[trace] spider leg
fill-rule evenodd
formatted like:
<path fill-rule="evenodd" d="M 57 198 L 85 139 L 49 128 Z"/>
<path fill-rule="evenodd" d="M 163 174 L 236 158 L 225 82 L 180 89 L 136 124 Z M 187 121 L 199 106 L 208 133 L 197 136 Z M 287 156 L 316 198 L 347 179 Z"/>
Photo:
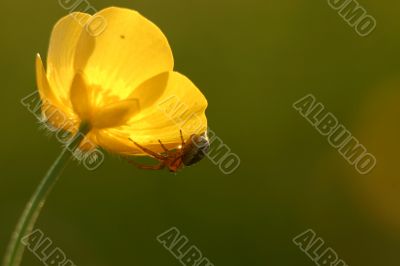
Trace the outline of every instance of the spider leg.
<path fill-rule="evenodd" d="M 144 147 L 139 144 L 131 139 L 130 140 L 143 151 L 148 154 L 159 160 L 165 160 L 165 157 Z"/>
<path fill-rule="evenodd" d="M 162 140 L 158 140 L 161 146 L 164 150 L 165 152 L 169 152 L 169 151 L 166 147 L 161 141 Z"/>
<path fill-rule="evenodd" d="M 176 172 L 182 167 L 183 163 L 180 155 L 179 157 L 178 157 L 173 160 L 168 164 L 165 166 L 169 166 L 168 167 L 171 172 Z"/>
<path fill-rule="evenodd" d="M 181 156 L 177 157 L 171 162 L 171 165 L 174 165 L 177 161 L 181 159 Z"/>
<path fill-rule="evenodd" d="M 185 143 L 183 136 L 182 130 L 180 128 L 180 135 L 182 143 L 182 149 L 184 147 Z"/>

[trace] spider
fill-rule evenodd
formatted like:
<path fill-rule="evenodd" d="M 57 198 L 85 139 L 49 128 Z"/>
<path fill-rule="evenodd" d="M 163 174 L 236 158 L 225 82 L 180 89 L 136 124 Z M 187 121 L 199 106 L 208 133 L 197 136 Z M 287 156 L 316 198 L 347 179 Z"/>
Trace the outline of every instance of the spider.
<path fill-rule="evenodd" d="M 148 165 L 140 164 L 131 160 L 128 161 L 141 169 L 152 170 L 160 170 L 166 167 L 168 168 L 170 172 L 176 172 L 184 166 L 189 166 L 194 164 L 202 160 L 208 151 L 210 146 L 210 144 L 206 137 L 205 138 L 206 134 L 204 133 L 200 135 L 192 134 L 186 143 L 183 137 L 182 130 L 180 130 L 181 144 L 178 148 L 170 150 L 159 140 L 158 141 L 165 152 L 157 153 L 152 151 L 142 146 L 133 140 L 129 139 L 144 152 L 159 161 L 159 164 L 155 165 Z"/>

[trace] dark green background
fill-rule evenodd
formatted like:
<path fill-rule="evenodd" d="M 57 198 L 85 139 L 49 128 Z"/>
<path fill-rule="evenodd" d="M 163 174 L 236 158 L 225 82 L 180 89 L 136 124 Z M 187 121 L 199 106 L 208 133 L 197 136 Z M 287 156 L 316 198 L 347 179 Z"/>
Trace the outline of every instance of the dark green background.
<path fill-rule="evenodd" d="M 115 156 L 108 156 L 102 167 L 92 173 L 74 163 L 70 164 L 52 193 L 36 225 L 79 266 L 138 265 L 181 265 L 178 261 L 156 241 L 156 236 L 172 226 L 176 226 L 216 265 L 260 265 L 306 266 L 315 264 L 292 243 L 292 238 L 311 227 L 350 265 L 374 266 L 379 265 L 392 266 L 399 265 L 400 231 L 399 133 L 400 69 L 399 57 L 400 37 L 400 2 L 364 0 L 359 1 L 377 21 L 377 28 L 370 36 L 362 38 L 324 1 L 277 0 L 273 1 L 183 0 L 109 1 L 90 0 L 91 4 L 98 10 L 111 5 L 134 8 L 159 25 L 168 37 L 175 56 L 176 69 L 190 77 L 205 94 L 209 102 L 208 115 L 209 125 L 243 162 L 233 175 L 224 175 L 208 159 L 175 175 L 162 171 L 155 172 L 138 170 Z M 35 90 L 34 61 L 36 52 L 46 55 L 50 32 L 55 22 L 68 13 L 55 1 L 24 1 L 1 1 L 1 115 L 0 253 L 4 254 L 6 243 L 25 204 L 42 176 L 60 151 L 60 146 L 54 138 L 41 131 L 34 117 L 20 103 L 20 99 Z M 377 168 L 369 175 L 361 176 L 292 107 L 293 102 L 311 92 L 378 158 Z M 23 265 L 42 265 L 35 256 L 26 252 Z"/>

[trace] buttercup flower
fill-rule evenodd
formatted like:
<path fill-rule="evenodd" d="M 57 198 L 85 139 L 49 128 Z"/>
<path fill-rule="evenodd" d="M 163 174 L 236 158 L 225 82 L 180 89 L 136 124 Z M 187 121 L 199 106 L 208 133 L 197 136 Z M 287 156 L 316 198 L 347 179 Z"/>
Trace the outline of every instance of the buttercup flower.
<path fill-rule="evenodd" d="M 88 14 L 75 12 L 63 18 L 55 25 L 51 36 L 47 59 L 47 67 L 45 71 L 40 55 L 36 59 L 37 84 L 43 103 L 43 114 L 52 126 L 73 132 L 82 123 L 88 123 L 91 129 L 87 136 L 89 140 L 111 152 L 122 154 L 143 154 L 142 150 L 132 143 L 129 138 L 156 152 L 162 152 L 158 139 L 168 147 L 173 148 L 181 144 L 180 129 L 186 139 L 192 134 L 200 134 L 206 132 L 207 124 L 205 113 L 207 102 L 203 95 L 190 80 L 180 73 L 173 71 L 174 62 L 171 49 L 166 38 L 158 27 L 137 12 L 129 9 L 111 7 L 100 11 L 95 16 L 102 17 L 106 24 L 103 31 L 95 36 L 85 27 L 93 16 Z M 66 117 L 73 127 L 48 113 L 46 107 L 48 102 Z"/>
<path fill-rule="evenodd" d="M 25 208 L 11 237 L 3 262 L 3 266 L 20 266 L 25 246 L 24 238 L 29 237 L 46 199 L 67 164 L 76 153 L 79 145 L 80 150 L 94 152 L 93 144 L 102 147 L 111 152 L 123 155 L 149 155 L 161 161 L 158 166 L 139 166 L 143 169 L 160 169 L 166 166 L 174 173 L 183 165 L 191 165 L 202 159 L 209 147 L 208 138 L 203 136 L 207 128 L 205 112 L 207 102 L 204 96 L 189 79 L 173 70 L 173 56 L 166 38 L 158 27 L 135 11 L 122 8 L 111 7 L 103 10 L 92 16 L 84 13 L 72 13 L 58 21 L 52 32 L 47 58 L 47 67 L 45 71 L 41 57 L 36 55 L 36 69 L 37 83 L 42 104 L 40 118 L 56 132 L 58 137 L 74 136 L 68 141 L 61 139 L 66 145 L 40 182 Z M 36 114 L 36 104 L 34 109 L 27 108 Z M 97 169 L 90 166 L 86 165 L 89 170 Z"/>

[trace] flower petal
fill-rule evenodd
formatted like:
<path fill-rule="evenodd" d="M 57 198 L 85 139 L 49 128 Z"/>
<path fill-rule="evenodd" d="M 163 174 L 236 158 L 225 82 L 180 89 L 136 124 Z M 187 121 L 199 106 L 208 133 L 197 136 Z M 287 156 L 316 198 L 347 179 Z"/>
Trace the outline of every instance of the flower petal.
<path fill-rule="evenodd" d="M 58 128 L 62 128 L 67 120 L 72 121 L 77 120 L 71 109 L 63 103 L 59 101 L 57 97 L 55 96 L 49 83 L 46 74 L 41 58 L 39 54 L 37 54 L 36 59 L 36 77 L 38 90 L 42 101 L 42 111 L 44 116 L 52 126 Z"/>
<path fill-rule="evenodd" d="M 169 77 L 168 82 L 161 96 L 153 106 L 132 119 L 129 123 L 131 127 L 130 132 L 132 137 L 146 135 L 158 137 L 166 142 L 175 142 L 179 143 L 180 136 L 179 131 L 182 130 L 185 136 L 189 137 L 192 134 L 200 134 L 205 132 L 207 128 L 207 121 L 205 115 L 205 111 L 207 107 L 207 100 L 197 87 L 185 76 L 177 72 L 169 72 Z"/>
<path fill-rule="evenodd" d="M 58 100 L 53 93 L 49 84 L 43 64 L 41 59 L 40 54 L 37 54 L 35 64 L 36 62 L 36 79 L 38 90 L 43 101 L 45 100 L 50 102 L 51 104 L 56 105 L 58 102 Z"/>
<path fill-rule="evenodd" d="M 104 149 L 110 152 L 123 155 L 138 154 L 143 154 L 143 152 L 135 145 L 128 139 L 126 134 L 121 134 L 121 132 L 117 132 L 111 129 L 104 129 L 96 132 L 96 143 Z"/>
<path fill-rule="evenodd" d="M 82 69 L 87 76 L 90 83 L 101 87 L 105 92 L 96 95 L 102 97 L 110 94 L 116 96 L 121 100 L 126 99 L 131 92 L 140 84 L 150 78 L 162 72 L 173 70 L 173 59 L 172 52 L 166 38 L 158 27 L 137 12 L 132 10 L 121 8 L 111 7 L 103 10 L 94 15 L 94 17 L 102 17 L 107 25 L 102 33 L 94 35 L 89 31 L 83 31 L 79 41 L 76 54 L 77 58 L 86 58 L 79 64 L 77 59 L 75 67 Z M 95 44 L 94 49 L 88 58 L 88 51 L 91 51 L 84 45 L 89 44 L 94 40 Z M 87 27 L 89 27 L 90 22 L 89 20 Z M 99 103 L 105 102 L 96 100 Z"/>
<path fill-rule="evenodd" d="M 204 96 L 190 80 L 181 74 L 174 72 L 167 72 L 168 76 L 167 85 L 163 88 L 162 86 L 157 87 L 155 80 L 159 80 L 161 86 L 162 83 L 159 75 L 146 82 L 152 89 L 152 93 L 158 89 L 161 95 L 152 106 L 142 111 L 131 119 L 126 126 L 122 126 L 118 128 L 111 128 L 100 133 L 98 137 L 100 145 L 105 145 L 106 149 L 116 153 L 131 154 L 144 154 L 139 149 L 139 152 L 129 139 L 131 138 L 142 145 L 156 152 L 162 152 L 162 149 L 158 142 L 159 139 L 170 148 L 174 148 L 181 144 L 180 133 L 181 129 L 186 140 L 193 134 L 201 134 L 205 132 L 207 128 L 207 120 L 205 114 L 205 110 L 207 106 L 207 102 Z M 115 145 L 112 144 L 115 140 Z"/>
<path fill-rule="evenodd" d="M 112 153 L 123 155 L 148 155 L 145 153 L 128 138 L 126 138 L 126 135 L 120 131 L 113 129 L 106 129 L 104 130 L 100 130 L 96 132 L 96 143 L 103 148 L 108 151 Z M 146 144 L 146 148 L 158 153 L 164 152 L 164 151 L 160 144 L 157 141 L 156 143 Z M 165 143 L 165 145 L 168 149 L 172 149 L 177 147 L 180 143 L 179 144 L 173 143 Z"/>
<path fill-rule="evenodd" d="M 90 96 L 90 87 L 87 83 L 85 78 L 82 73 L 77 73 L 74 78 L 71 85 L 70 93 L 70 97 L 73 109 L 76 114 L 80 117 L 81 121 L 87 121 L 91 120 L 92 112 L 92 106 Z"/>
<path fill-rule="evenodd" d="M 79 38 L 86 23 L 91 17 L 89 14 L 74 12 L 64 17 L 58 21 L 54 27 L 51 35 L 47 59 L 47 74 L 51 88 L 53 89 L 53 92 L 58 99 L 68 105 L 70 105 L 69 98 L 69 92 L 71 84 L 75 74 L 74 65 L 74 61 L 76 48 Z"/>
<path fill-rule="evenodd" d="M 94 116 L 92 123 L 93 127 L 100 129 L 113 127 L 117 127 L 125 124 L 129 119 L 140 111 L 139 102 L 137 99 L 130 99 L 111 104 L 101 108 Z"/>
<path fill-rule="evenodd" d="M 169 78 L 169 72 L 164 72 L 149 79 L 144 82 L 137 87 L 128 97 L 128 99 L 137 99 L 140 101 L 140 105 L 141 111 L 143 111 L 148 108 L 154 105 L 154 104 L 163 94 L 167 86 Z"/>

